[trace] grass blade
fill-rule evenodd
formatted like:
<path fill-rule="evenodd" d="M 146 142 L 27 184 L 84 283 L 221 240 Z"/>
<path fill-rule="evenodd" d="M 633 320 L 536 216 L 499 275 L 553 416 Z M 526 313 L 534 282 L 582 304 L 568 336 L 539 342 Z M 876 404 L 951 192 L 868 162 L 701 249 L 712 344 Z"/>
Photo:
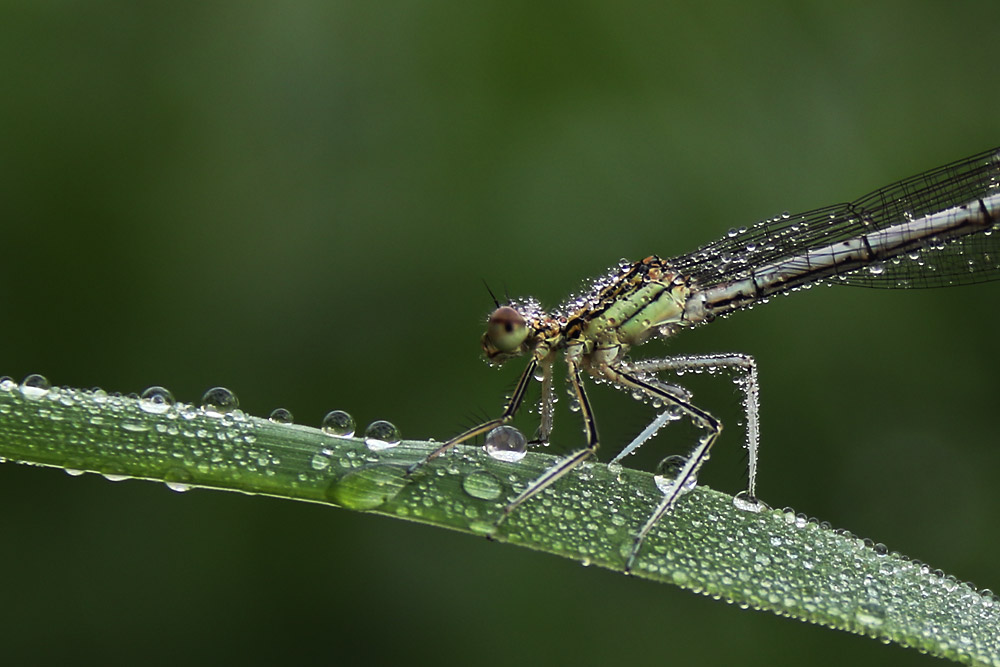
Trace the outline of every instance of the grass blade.
<path fill-rule="evenodd" d="M 172 405 L 90 391 L 22 385 L 0 380 L 0 456 L 11 461 L 160 481 L 169 484 L 246 492 L 327 504 L 396 517 L 479 535 L 487 534 L 504 503 L 553 462 L 550 455 L 532 453 L 516 464 L 493 460 L 478 448 L 459 447 L 407 479 L 404 468 L 424 455 L 435 443 L 406 441 L 393 448 L 373 453 L 361 439 L 333 437 L 317 429 L 254 418 L 225 405 L 213 411 L 186 404 Z M 746 512 L 735 508 L 732 497 L 701 486 L 683 497 L 677 508 L 651 531 L 633 570 L 635 576 L 669 583 L 722 600 L 900 644 L 967 664 L 1000 665 L 1000 601 L 925 565 L 789 511 Z M 660 496 L 650 474 L 616 466 L 589 463 L 512 514 L 495 539 L 619 571 L 623 569 L 634 529 L 640 526 Z"/>

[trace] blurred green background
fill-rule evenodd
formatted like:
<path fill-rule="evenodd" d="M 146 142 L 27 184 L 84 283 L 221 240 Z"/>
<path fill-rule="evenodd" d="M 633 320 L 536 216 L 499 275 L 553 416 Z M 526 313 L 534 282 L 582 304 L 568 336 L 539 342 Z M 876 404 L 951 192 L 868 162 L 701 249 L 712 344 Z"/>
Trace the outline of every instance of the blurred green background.
<path fill-rule="evenodd" d="M 1000 2 L 710 3 L 695 8 L 665 3 L 7 2 L 0 11 L 0 229 L 3 374 L 45 373 L 56 384 L 132 392 L 160 383 L 188 402 L 219 383 L 236 391 L 246 411 L 263 416 L 280 405 L 314 426 L 330 408 L 349 409 L 361 423 L 390 418 L 408 438 L 445 438 L 483 415 L 495 415 L 520 368 L 488 369 L 478 357 L 478 338 L 491 302 L 481 282 L 552 305 L 620 258 L 681 254 L 761 217 L 851 199 L 900 178 L 1000 144 L 996 39 Z M 916 652 L 733 607 L 675 589 L 446 531 L 307 504 L 203 491 L 179 495 L 157 485 L 8 465 L 0 468 L 1 645 L 7 664 L 56 662 L 379 662 L 493 664 L 933 664 Z M 764 501 L 818 516 L 982 586 L 1000 587 L 997 566 L 997 314 L 998 284 L 921 292 L 817 289 L 639 350 L 637 356 L 742 350 L 758 357 L 763 391 L 760 493 Z M 601 386 L 592 390 L 607 457 L 645 424 L 647 410 Z M 744 485 L 740 432 L 728 429 L 702 481 L 732 493 Z M 693 382 L 699 404 L 736 425 L 739 402 L 727 380 Z M 582 440 L 576 415 L 558 414 L 555 442 L 568 449 Z M 656 454 L 685 452 L 684 430 L 666 431 Z"/>

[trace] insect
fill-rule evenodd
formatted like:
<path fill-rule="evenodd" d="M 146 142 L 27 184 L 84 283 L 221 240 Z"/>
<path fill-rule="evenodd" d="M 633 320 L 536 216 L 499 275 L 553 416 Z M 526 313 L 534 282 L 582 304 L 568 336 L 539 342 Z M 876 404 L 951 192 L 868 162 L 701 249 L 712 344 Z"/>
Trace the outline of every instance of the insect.
<path fill-rule="evenodd" d="M 553 365 L 560 356 L 566 364 L 570 395 L 584 423 L 585 446 L 559 460 L 509 502 L 496 520 L 497 528 L 521 505 L 596 454 L 599 444 L 597 427 L 584 384 L 585 377 L 614 386 L 662 409 L 660 415 L 613 460 L 617 462 L 647 441 L 665 421 L 686 416 L 701 432 L 689 455 L 675 469 L 675 479 L 661 487 L 663 497 L 635 535 L 624 569 L 630 570 L 648 532 L 694 483 L 723 427 L 717 419 L 695 405 L 686 389 L 660 380 L 657 373 L 730 369 L 740 373 L 747 427 L 748 487 L 739 497 L 748 503 L 756 502 L 758 371 L 753 357 L 743 354 L 670 357 L 632 361 L 626 356 L 630 349 L 654 337 L 666 338 L 786 292 L 821 283 L 887 288 L 916 288 L 960 285 L 1000 279 L 1000 151 L 999 147 L 926 172 L 875 191 L 859 199 L 795 215 L 784 214 L 736 231 L 691 253 L 666 260 L 653 255 L 635 263 L 623 262 L 592 282 L 589 289 L 548 313 L 533 298 L 497 303 L 481 341 L 487 360 L 499 364 L 524 355 L 529 360 L 500 416 L 455 436 L 409 468 L 410 474 L 454 446 L 508 424 L 517 412 L 534 377 L 541 381 L 540 424 L 534 441 L 547 443 L 553 426 Z"/>

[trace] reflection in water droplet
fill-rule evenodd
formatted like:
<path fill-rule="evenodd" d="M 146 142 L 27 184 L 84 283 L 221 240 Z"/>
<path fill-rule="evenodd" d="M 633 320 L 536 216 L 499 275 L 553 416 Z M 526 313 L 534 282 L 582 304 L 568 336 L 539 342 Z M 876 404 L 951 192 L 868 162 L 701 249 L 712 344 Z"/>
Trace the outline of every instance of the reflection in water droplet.
<path fill-rule="evenodd" d="M 284 408 L 275 408 L 270 414 L 268 419 L 272 422 L 283 424 L 290 424 L 294 422 L 294 418 L 291 412 Z"/>
<path fill-rule="evenodd" d="M 49 391 L 51 387 L 47 379 L 43 376 L 39 374 L 30 374 L 24 378 L 20 386 L 21 393 L 27 400 L 38 400 L 45 396 Z"/>
<path fill-rule="evenodd" d="M 380 451 L 392 448 L 398 445 L 401 440 L 400 432 L 392 423 L 382 420 L 378 420 L 369 425 L 365 432 L 365 442 L 367 447 L 372 451 Z"/>
<path fill-rule="evenodd" d="M 229 390 L 223 387 L 215 387 L 206 391 L 201 400 L 201 406 L 205 412 L 213 416 L 219 416 L 233 411 L 238 408 L 239 403 L 237 397 Z"/>
<path fill-rule="evenodd" d="M 333 410 L 326 414 L 321 425 L 322 430 L 329 435 L 337 437 L 348 438 L 354 436 L 356 428 L 355 422 L 352 416 L 347 412 L 340 410 Z"/>
<path fill-rule="evenodd" d="M 160 386 L 151 386 L 142 392 L 139 402 L 140 409 L 148 413 L 155 414 L 162 414 L 169 410 L 175 401 L 170 391 Z"/>
<path fill-rule="evenodd" d="M 527 450 L 527 443 L 526 438 L 522 432 L 512 426 L 504 425 L 495 428 L 488 433 L 485 439 L 484 449 L 492 458 L 507 462 L 516 462 L 521 460 L 525 457 Z"/>
<path fill-rule="evenodd" d="M 462 483 L 463 489 L 472 497 L 484 500 L 493 500 L 499 497 L 503 490 L 503 486 L 498 478 L 490 472 L 483 470 L 477 470 L 465 476 Z"/>
<path fill-rule="evenodd" d="M 409 483 L 405 467 L 380 465 L 361 468 L 346 475 L 330 486 L 327 492 L 328 499 L 349 509 L 360 510 L 368 510 L 376 508 L 391 500 Z"/>

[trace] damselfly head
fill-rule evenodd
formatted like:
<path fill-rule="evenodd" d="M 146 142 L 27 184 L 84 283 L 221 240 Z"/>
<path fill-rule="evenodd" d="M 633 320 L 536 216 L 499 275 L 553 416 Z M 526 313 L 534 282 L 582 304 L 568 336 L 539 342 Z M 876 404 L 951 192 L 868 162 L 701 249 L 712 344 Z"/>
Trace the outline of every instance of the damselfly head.
<path fill-rule="evenodd" d="M 521 354 L 524 350 L 524 344 L 529 335 L 530 330 L 525 318 L 517 309 L 506 304 L 495 309 L 489 317 L 487 329 L 482 338 L 482 346 L 485 354 L 490 361 L 501 363 L 508 358 Z"/>

